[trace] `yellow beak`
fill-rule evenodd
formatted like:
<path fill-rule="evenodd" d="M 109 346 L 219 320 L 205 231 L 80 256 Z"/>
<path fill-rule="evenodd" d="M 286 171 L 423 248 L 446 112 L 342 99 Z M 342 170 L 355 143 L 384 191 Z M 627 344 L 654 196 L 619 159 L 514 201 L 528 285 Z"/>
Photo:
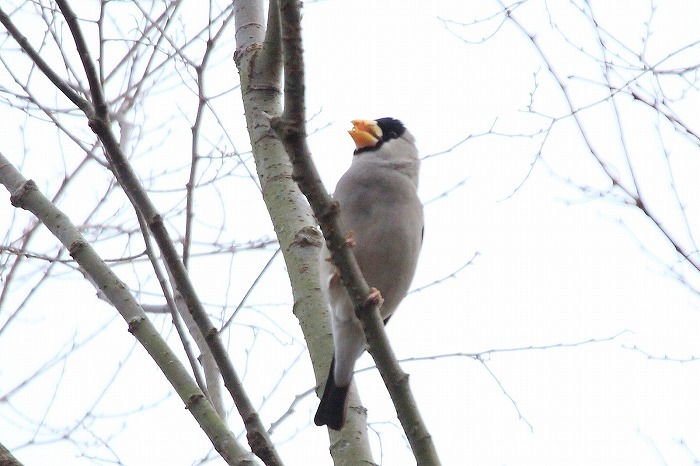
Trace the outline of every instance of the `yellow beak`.
<path fill-rule="evenodd" d="M 357 149 L 376 146 L 383 134 L 381 129 L 375 121 L 369 120 L 352 120 L 353 129 L 348 131 L 355 143 Z"/>

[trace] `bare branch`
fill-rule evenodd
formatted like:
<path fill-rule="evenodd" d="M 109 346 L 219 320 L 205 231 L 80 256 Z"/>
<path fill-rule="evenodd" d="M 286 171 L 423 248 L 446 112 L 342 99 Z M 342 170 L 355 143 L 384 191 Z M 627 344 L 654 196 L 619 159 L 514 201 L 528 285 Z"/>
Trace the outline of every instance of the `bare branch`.
<path fill-rule="evenodd" d="M 0 463 L 4 466 L 23 466 L 23 463 L 19 462 L 12 454 L 9 450 L 7 450 L 0 442 Z"/>
<path fill-rule="evenodd" d="M 63 94 L 85 113 L 89 115 L 93 111 L 92 106 L 89 102 L 75 92 L 41 57 L 38 52 L 34 50 L 25 36 L 21 34 L 4 10 L 0 7 L 0 21 L 5 27 L 22 49 L 41 70 L 44 74 Z"/>
<path fill-rule="evenodd" d="M 370 289 L 363 277 L 353 253 L 346 240 L 345 231 L 338 218 L 338 205 L 325 190 L 312 160 L 306 139 L 305 91 L 304 62 L 302 46 L 300 1 L 295 0 L 280 0 L 281 32 L 284 67 L 285 104 L 282 116 L 271 120 L 271 125 L 283 143 L 293 165 L 293 177 L 308 200 L 320 224 L 334 264 L 339 269 L 341 280 L 355 305 L 358 316 L 363 323 L 370 353 L 375 360 L 396 408 L 399 419 L 408 438 L 418 463 L 422 465 L 435 465 L 440 464 L 434 445 L 420 414 L 408 383 L 408 375 L 402 371 L 389 344 L 378 309 L 379 303 L 371 298 Z"/>
<path fill-rule="evenodd" d="M 146 349 L 176 390 L 187 407 L 192 413 L 217 449 L 229 464 L 251 464 L 248 458 L 248 453 L 241 449 L 231 433 L 179 361 L 177 357 L 168 346 L 124 284 L 101 259 L 92 247 L 71 223 L 69 218 L 40 193 L 34 181 L 24 179 L 5 157 L 0 154 L 0 181 L 11 194 L 11 202 L 16 207 L 28 210 L 38 217 L 63 244 L 78 263 L 102 288 L 107 296 L 129 325 L 129 330 Z"/>

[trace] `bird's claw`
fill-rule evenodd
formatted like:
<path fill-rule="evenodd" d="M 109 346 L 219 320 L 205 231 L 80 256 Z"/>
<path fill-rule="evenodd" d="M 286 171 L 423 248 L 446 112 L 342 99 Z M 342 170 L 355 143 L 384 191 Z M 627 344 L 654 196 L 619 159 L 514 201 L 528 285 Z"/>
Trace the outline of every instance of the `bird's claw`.
<path fill-rule="evenodd" d="M 380 291 L 377 288 L 371 287 L 369 293 L 365 302 L 367 306 L 374 306 L 381 307 L 384 301 Z"/>
<path fill-rule="evenodd" d="M 356 244 L 355 240 L 354 239 L 354 231 L 352 230 L 350 230 L 347 234 L 345 241 L 346 245 L 351 248 L 353 248 Z"/>

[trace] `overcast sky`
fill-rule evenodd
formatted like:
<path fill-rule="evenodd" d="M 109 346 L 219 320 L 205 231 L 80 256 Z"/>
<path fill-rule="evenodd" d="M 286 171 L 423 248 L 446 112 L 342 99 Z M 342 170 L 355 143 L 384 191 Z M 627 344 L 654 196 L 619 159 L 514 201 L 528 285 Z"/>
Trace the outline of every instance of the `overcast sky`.
<path fill-rule="evenodd" d="M 605 199 L 592 199 L 570 182 L 605 189 L 607 182 L 570 118 L 558 121 L 545 138 L 546 118 L 527 112 L 530 101 L 541 114 L 557 118 L 568 114 L 563 94 L 527 36 L 500 15 L 470 29 L 444 22 L 471 23 L 499 11 L 496 2 L 325 1 L 306 4 L 303 22 L 307 69 L 308 115 L 319 113 L 309 124 L 310 146 L 329 191 L 349 165 L 354 144 L 347 134 L 351 119 L 400 118 L 416 137 L 423 161 L 419 193 L 426 204 L 425 240 L 413 288 L 445 280 L 408 296 L 387 328 L 399 359 L 498 350 L 479 361 L 462 355 L 403 363 L 444 465 L 692 465 L 700 454 L 700 367 L 697 362 L 682 363 L 646 357 L 687 359 L 700 355 L 698 298 L 665 269 L 676 261 L 673 249 L 637 210 Z M 73 333 L 82 338 L 112 319 L 89 354 L 79 352 L 70 362 L 80 375 L 66 379 L 49 419 L 77 419 L 96 395 L 79 399 L 87 378 L 83 367 L 115 367 L 134 344 L 112 309 L 94 297 L 94 291 L 73 272 L 32 300 L 32 311 L 0 340 L 0 395 L 38 364 Z M 96 409 L 107 417 L 142 404 L 150 408 L 126 418 L 124 428 L 106 427 L 124 464 L 188 464 L 207 453 L 207 442 L 140 347 Z M 248 302 L 256 310 L 241 314 L 240 326 L 261 322 L 259 311 L 274 303 L 266 317 L 285 342 L 252 353 L 245 364 L 246 347 L 266 335 L 231 338 L 232 353 L 258 403 L 271 388 L 274 375 L 255 368 L 256 363 L 294 364 L 292 373 L 260 413 L 268 424 L 281 416 L 296 396 L 315 385 L 292 308 L 283 263 L 280 257 Z M 580 107 L 597 101 L 606 94 L 595 52 L 600 45 L 573 2 L 528 0 L 513 13 L 539 41 Z M 698 149 L 630 98 L 621 102 L 627 139 L 644 173 L 661 152 L 653 133 L 659 124 L 668 148 L 692 161 L 676 176 L 687 200 L 697 199 Z M 378 373 L 370 369 L 355 376 L 368 411 L 377 463 L 391 466 L 410 464 L 412 457 Z M 306 397 L 273 437 L 289 465 L 328 464 L 326 430 L 309 424 L 318 402 L 314 395 Z M 653 64 L 682 46 L 699 41 L 697 2 L 657 5 L 645 54 Z M 233 303 L 241 296 L 275 249 L 222 260 L 238 280 L 227 290 L 229 273 L 217 273 L 211 262 L 196 263 L 194 276 L 207 302 L 221 302 L 222 289 Z M 650 2 L 600 2 L 592 2 L 599 25 L 620 40 L 609 46 L 639 53 L 650 14 Z M 12 409 L 0 403 L 0 441 L 11 448 L 32 438 L 21 418 L 40 419 L 60 378 L 60 371 L 25 392 Z M 601 103 L 581 113 L 594 146 L 613 164 L 620 161 L 620 140 L 609 105 Z M 250 223 L 224 232 L 240 242 L 271 233 L 257 190 L 248 179 L 232 216 Z M 67 443 L 22 447 L 16 455 L 28 464 L 44 464 L 49 455 L 64 464 L 92 464 Z M 191 122 L 181 119 L 161 145 L 153 144 L 151 158 L 187 162 Z M 55 144 L 45 148 L 34 138 L 29 158 L 24 162 L 41 187 L 56 177 L 47 167 L 63 166 Z M 17 111 L 2 105 L 0 118 L 11 130 L 0 150 L 18 165 L 23 158 Z M 697 92 L 691 85 L 683 94 L 670 85 L 666 90 L 683 99 L 675 107 L 683 119 L 698 129 Z M 230 92 L 225 103 L 237 125 L 230 133 L 245 135 L 239 93 Z M 167 120 L 178 103 L 165 93 L 150 124 Z M 227 88 L 234 64 L 224 56 L 214 88 Z M 692 47 L 673 61 L 675 67 L 700 63 L 697 47 Z M 122 390 L 155 387 L 142 400 L 125 398 Z M 0 222 L 14 214 L 3 194 Z M 700 228 L 696 205 L 690 205 L 691 227 Z M 488 133 L 435 157 L 468 137 Z M 110 353 L 111 362 L 96 362 L 94 354 Z M 371 358 L 365 354 L 356 368 L 372 366 Z M 72 205 L 72 215 L 81 218 L 83 206 Z M 686 276 L 698 289 L 698 273 Z M 157 323 L 169 332 L 167 318 Z"/>

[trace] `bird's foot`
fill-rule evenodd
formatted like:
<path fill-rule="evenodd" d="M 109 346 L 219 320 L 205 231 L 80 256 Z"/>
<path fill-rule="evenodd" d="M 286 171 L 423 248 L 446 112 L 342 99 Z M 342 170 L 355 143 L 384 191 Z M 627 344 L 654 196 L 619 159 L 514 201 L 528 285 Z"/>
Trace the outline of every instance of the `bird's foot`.
<path fill-rule="evenodd" d="M 371 287 L 365 303 L 368 306 L 374 306 L 381 307 L 384 301 L 380 291 L 377 288 Z"/>
<path fill-rule="evenodd" d="M 354 239 L 354 232 L 353 230 L 349 230 L 346 237 L 345 242 L 348 247 L 353 248 L 356 244 L 356 243 Z"/>

